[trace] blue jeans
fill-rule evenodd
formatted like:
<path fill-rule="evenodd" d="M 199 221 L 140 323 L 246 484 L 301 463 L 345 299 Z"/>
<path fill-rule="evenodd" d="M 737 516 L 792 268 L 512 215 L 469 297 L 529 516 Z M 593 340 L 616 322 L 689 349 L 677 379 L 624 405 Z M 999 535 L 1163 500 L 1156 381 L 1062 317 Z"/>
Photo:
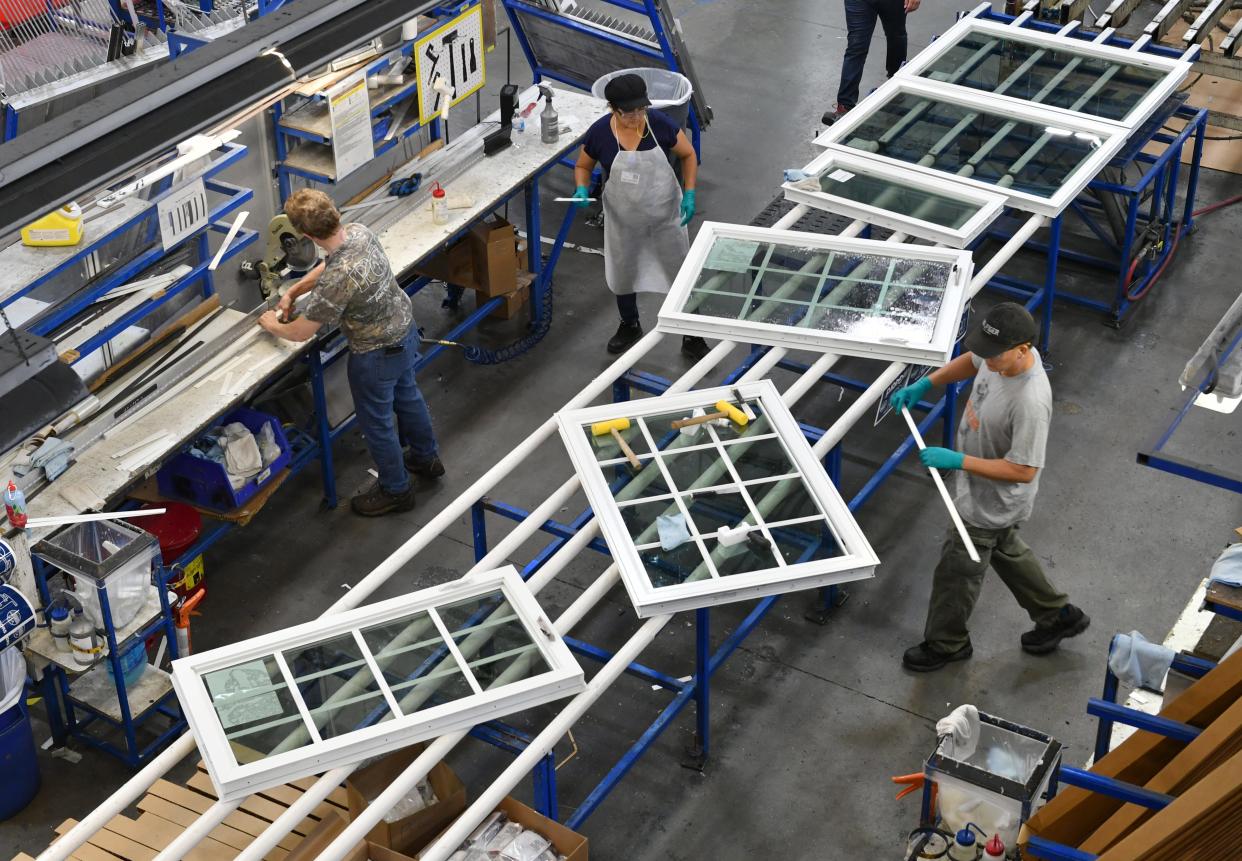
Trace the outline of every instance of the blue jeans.
<path fill-rule="evenodd" d="M 847 29 L 847 46 L 843 61 L 837 100 L 838 105 L 848 108 L 854 107 L 859 100 L 859 91 L 865 62 L 877 19 L 881 21 L 887 42 L 886 71 L 889 77 L 896 73 L 905 61 L 907 52 L 904 0 L 844 0 Z"/>
<path fill-rule="evenodd" d="M 416 324 L 412 324 L 409 333 L 398 346 L 359 353 L 351 352 L 348 361 L 348 378 L 358 421 L 379 476 L 379 485 L 390 494 L 403 494 L 410 488 L 410 479 L 403 461 L 402 440 L 409 445 L 415 458 L 421 461 L 429 461 L 437 456 L 437 446 L 430 414 L 415 377 L 415 365 L 419 357 L 420 341 Z"/>

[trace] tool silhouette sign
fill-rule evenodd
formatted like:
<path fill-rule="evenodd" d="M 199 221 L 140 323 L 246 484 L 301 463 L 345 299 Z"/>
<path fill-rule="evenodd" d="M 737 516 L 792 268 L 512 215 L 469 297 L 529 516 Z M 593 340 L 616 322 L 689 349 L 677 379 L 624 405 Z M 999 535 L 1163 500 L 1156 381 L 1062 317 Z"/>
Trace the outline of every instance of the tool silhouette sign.
<path fill-rule="evenodd" d="M 420 124 L 427 124 L 444 110 L 446 98 L 450 105 L 455 105 L 484 86 L 485 80 L 485 64 L 481 8 L 477 4 L 456 18 L 417 40 L 414 47 L 418 86 Z M 437 90 L 437 78 L 443 82 Z"/>

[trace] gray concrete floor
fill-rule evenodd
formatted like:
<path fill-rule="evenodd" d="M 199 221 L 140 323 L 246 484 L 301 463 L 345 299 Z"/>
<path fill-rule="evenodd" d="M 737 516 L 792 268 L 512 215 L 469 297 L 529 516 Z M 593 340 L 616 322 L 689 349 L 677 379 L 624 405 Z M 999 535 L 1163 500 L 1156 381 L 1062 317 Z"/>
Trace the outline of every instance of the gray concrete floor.
<path fill-rule="evenodd" d="M 784 598 L 713 680 L 712 757 L 701 775 L 677 764 L 693 733 L 693 714 L 684 713 L 584 827 L 595 859 L 894 858 L 918 815 L 914 799 L 895 802 L 888 776 L 917 770 L 932 747 L 934 721 L 963 701 L 1051 733 L 1066 744 L 1069 763 L 1087 759 L 1094 728 L 1084 711 L 1087 698 L 1098 692 L 1110 636 L 1134 628 L 1161 639 L 1241 517 L 1235 496 L 1138 466 L 1134 459 L 1182 401 L 1175 380 L 1182 365 L 1234 297 L 1237 280 L 1224 274 L 1242 219 L 1242 209 L 1208 216 L 1125 329 L 1108 329 L 1097 315 L 1059 304 L 1048 359 L 1056 406 L 1049 456 L 1036 511 L 1024 533 L 1055 579 L 1094 619 L 1089 631 L 1046 658 L 1025 656 L 1016 639 L 1028 621 L 994 578 L 988 580 L 972 624 L 975 658 L 925 677 L 902 671 L 900 652 L 920 639 L 934 561 L 947 519 L 927 476 L 910 460 L 858 514 L 883 563 L 875 580 L 850 587 L 850 599 L 825 628 L 802 619 L 811 595 Z M 567 252 L 556 275 L 556 319 L 547 341 L 519 360 L 487 369 L 446 355 L 423 378 L 450 473 L 407 514 L 371 522 L 321 507 L 317 471 L 309 470 L 287 484 L 252 526 L 226 537 L 207 557 L 208 599 L 193 631 L 197 648 L 212 647 L 312 618 L 384 558 L 610 362 L 602 346 L 616 324 L 598 256 Z M 806 163 L 820 113 L 832 102 L 844 40 L 841 4 L 807 0 L 760 4 L 736 0 L 681 0 L 676 4 L 717 119 L 705 136 L 699 200 L 701 218 L 747 222 L 772 198 L 781 168 Z M 559 772 L 560 815 L 566 818 L 669 700 L 667 695 L 629 678 L 610 689 L 573 732 L 580 753 Z M 44 847 L 56 822 L 83 815 L 125 779 L 126 770 L 102 754 L 86 751 L 77 765 L 43 756 L 44 789 L 30 809 L 0 827 L 0 854 Z M 456 578 L 473 563 L 469 521 L 463 518 L 393 578 L 377 598 Z M 570 474 L 569 461 L 555 438 L 492 494 L 531 508 Z M 843 494 L 851 496 L 899 442 L 903 431 L 891 419 L 874 429 L 864 421 L 847 438 Z M 587 640 L 616 647 L 638 626 L 624 592 L 617 589 L 575 633 Z M 1176 450 L 1223 460 L 1239 454 L 1232 419 L 1199 416 Z M 693 628 L 680 615 L 641 658 L 676 677 L 692 672 Z M 449 758 L 476 795 L 507 762 L 507 756 L 471 740 Z M 585 554 L 539 597 L 555 616 L 608 562 Z M 345 496 L 369 482 L 363 442 L 355 434 L 336 447 L 339 487 Z M 950 24 L 956 8 L 927 4 L 910 18 L 912 53 Z M 799 418 L 825 426 L 849 404 L 826 386 L 810 394 L 795 411 Z M 669 337 L 639 366 L 672 377 L 687 366 Z M 430 293 L 418 297 L 419 320 L 431 333 L 447 330 L 454 319 Z M 1238 193 L 1238 177 L 1205 172 L 1199 198 L 1204 203 Z M 1108 289 L 1097 277 L 1066 268 L 1059 288 L 1103 297 Z M 739 604 L 713 614 L 717 643 L 750 608 Z M 882 44 L 877 36 L 865 84 L 882 79 Z M 483 336 L 501 344 L 519 332 L 519 325 L 497 323 Z M 579 223 L 571 241 L 598 248 L 602 236 Z M 537 729 L 552 711 L 548 707 L 515 718 L 516 724 Z M 1037 273 L 1043 261 L 1031 254 L 1006 271 Z M 878 373 L 879 364 L 859 361 L 847 365 L 864 379 Z M 569 190 L 564 178 L 546 183 L 546 197 Z M 653 323 L 659 300 L 643 299 L 644 318 Z M 533 542 L 512 559 L 525 564 L 538 546 Z M 563 514 L 569 520 L 585 503 L 577 497 Z"/>

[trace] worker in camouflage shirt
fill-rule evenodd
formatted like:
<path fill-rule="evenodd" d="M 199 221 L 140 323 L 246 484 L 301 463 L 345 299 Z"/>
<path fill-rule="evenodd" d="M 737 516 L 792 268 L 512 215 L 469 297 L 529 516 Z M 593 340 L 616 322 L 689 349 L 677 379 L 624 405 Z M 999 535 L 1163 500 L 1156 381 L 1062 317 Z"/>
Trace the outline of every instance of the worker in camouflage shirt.
<path fill-rule="evenodd" d="M 379 476 L 371 488 L 351 499 L 352 510 L 368 517 L 414 508 L 414 487 L 408 472 L 431 480 L 443 475 L 431 418 L 414 376 L 420 341 L 410 298 L 398 285 L 386 256 L 374 234 L 362 224 L 343 225 L 331 199 L 321 191 L 303 189 L 290 196 L 284 209 L 293 225 L 326 253 L 327 257 L 284 293 L 276 310 L 265 312 L 258 322 L 264 329 L 287 340 L 304 341 L 315 335 L 322 326 L 339 326 L 349 345 L 348 377 L 359 423 Z M 302 315 L 290 321 L 297 298 L 309 292 Z M 402 440 L 409 446 L 403 453 Z"/>

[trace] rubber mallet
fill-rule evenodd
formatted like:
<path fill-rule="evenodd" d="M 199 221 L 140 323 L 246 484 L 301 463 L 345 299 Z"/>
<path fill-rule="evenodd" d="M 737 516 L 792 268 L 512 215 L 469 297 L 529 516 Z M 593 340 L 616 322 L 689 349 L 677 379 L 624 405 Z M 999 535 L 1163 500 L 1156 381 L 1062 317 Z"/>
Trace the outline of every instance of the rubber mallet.
<path fill-rule="evenodd" d="M 716 412 L 704 415 L 676 420 L 671 423 L 671 429 L 677 429 L 706 423 L 720 419 L 727 419 L 739 427 L 745 427 L 749 420 L 747 416 L 742 410 L 726 401 L 718 401 L 715 405 Z"/>
<path fill-rule="evenodd" d="M 630 429 L 631 422 L 627 417 L 608 421 L 591 424 L 591 431 L 594 436 L 598 437 L 611 434 L 633 468 L 637 470 L 642 468 L 642 464 L 629 445 L 619 432 Z"/>

